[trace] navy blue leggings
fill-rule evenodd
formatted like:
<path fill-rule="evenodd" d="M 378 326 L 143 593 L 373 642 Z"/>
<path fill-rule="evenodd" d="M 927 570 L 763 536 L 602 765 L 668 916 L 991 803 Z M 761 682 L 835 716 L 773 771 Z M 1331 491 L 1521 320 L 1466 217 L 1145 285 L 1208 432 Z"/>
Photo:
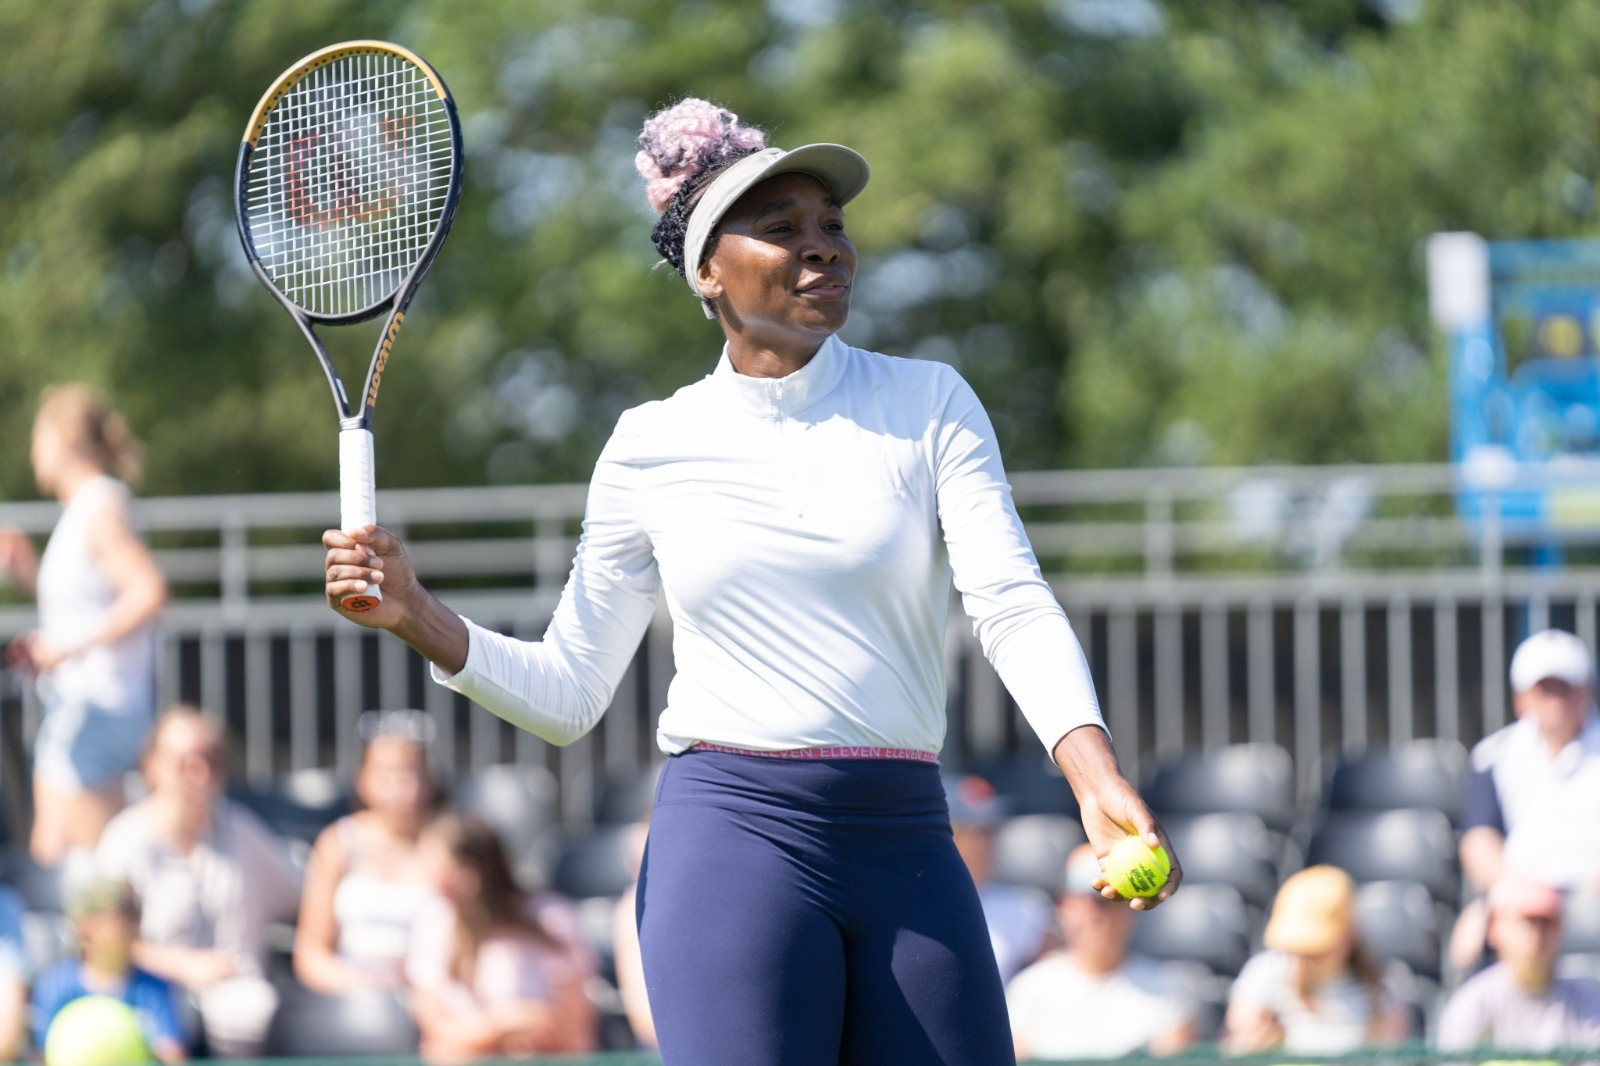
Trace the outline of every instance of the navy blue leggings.
<path fill-rule="evenodd" d="M 1015 1062 L 1003 992 L 978 896 L 952 841 L 944 792 L 936 765 L 900 760 L 783 760 L 697 751 L 669 759 L 660 780 L 637 897 L 645 978 L 665 1066 L 1004 1066 Z"/>

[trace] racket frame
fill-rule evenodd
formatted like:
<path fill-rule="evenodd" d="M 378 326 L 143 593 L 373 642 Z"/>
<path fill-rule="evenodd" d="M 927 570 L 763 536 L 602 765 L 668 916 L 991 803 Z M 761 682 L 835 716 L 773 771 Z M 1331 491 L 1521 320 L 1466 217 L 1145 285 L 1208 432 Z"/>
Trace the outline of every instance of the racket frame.
<path fill-rule="evenodd" d="M 328 46 L 303 57 L 276 80 L 256 106 L 239 149 L 235 177 L 235 202 L 237 231 L 252 271 L 289 313 L 314 351 L 330 387 L 340 427 L 340 473 L 341 527 L 346 531 L 376 522 L 372 421 L 383 373 L 412 297 L 450 232 L 461 191 L 464 159 L 460 123 L 454 100 L 439 73 L 417 54 L 397 44 L 375 40 L 355 40 Z M 272 280 L 258 254 L 247 223 L 250 162 L 274 106 L 289 89 L 316 70 L 344 57 L 373 51 L 386 52 L 410 62 L 422 72 L 445 107 L 451 140 L 452 166 L 441 217 L 421 255 L 393 292 L 364 308 L 341 314 L 316 313 L 301 307 Z M 373 351 L 357 407 L 351 404 L 343 382 L 315 327 L 353 325 L 385 313 L 390 312 Z M 341 605 L 352 611 L 369 610 L 381 602 L 381 592 L 374 586 L 365 591 L 343 595 Z"/>

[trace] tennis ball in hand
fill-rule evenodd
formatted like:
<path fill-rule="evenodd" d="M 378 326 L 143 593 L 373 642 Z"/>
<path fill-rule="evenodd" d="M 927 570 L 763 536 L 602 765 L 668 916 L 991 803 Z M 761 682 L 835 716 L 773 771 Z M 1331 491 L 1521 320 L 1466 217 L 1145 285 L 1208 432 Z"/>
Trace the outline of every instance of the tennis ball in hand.
<path fill-rule="evenodd" d="M 1151 848 L 1137 836 L 1129 836 L 1118 843 L 1100 862 L 1103 875 L 1108 883 L 1124 898 L 1154 897 L 1166 882 L 1171 868 L 1170 860 L 1164 848 L 1159 846 Z"/>

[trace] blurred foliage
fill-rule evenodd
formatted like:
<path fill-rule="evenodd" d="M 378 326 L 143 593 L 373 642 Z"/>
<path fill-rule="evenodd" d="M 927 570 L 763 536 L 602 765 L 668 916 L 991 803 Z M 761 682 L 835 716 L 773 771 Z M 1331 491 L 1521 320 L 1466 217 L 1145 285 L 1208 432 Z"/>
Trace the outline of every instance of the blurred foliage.
<path fill-rule="evenodd" d="M 416 47 L 451 83 L 465 120 L 468 181 L 456 227 L 402 331 L 377 415 L 381 485 L 582 479 L 622 408 L 665 394 L 711 369 L 721 339 L 671 271 L 652 269 L 648 214 L 632 164 L 635 131 L 648 111 L 688 93 L 718 100 L 788 145 L 827 139 L 858 145 L 874 163 L 876 178 L 849 215 L 864 260 L 847 340 L 866 347 L 957 364 L 990 406 L 1011 466 L 1442 459 L 1446 420 L 1443 361 L 1426 321 L 1421 242 L 1436 229 L 1472 229 L 1498 239 L 1592 234 L 1600 116 L 1600 7 L 1577 0 L 1527 5 L 1491 0 L 1006 0 L 978 5 L 945 0 L 349 0 L 9 0 L 0 10 L 0 499 L 32 494 L 25 437 L 39 387 L 75 377 L 106 387 L 149 444 L 147 492 L 178 493 L 325 487 L 334 483 L 335 426 L 325 384 L 290 320 L 247 271 L 234 231 L 231 182 L 239 134 L 258 96 L 295 58 L 334 40 L 375 35 Z M 364 371 L 377 323 L 325 332 L 350 377 Z"/>

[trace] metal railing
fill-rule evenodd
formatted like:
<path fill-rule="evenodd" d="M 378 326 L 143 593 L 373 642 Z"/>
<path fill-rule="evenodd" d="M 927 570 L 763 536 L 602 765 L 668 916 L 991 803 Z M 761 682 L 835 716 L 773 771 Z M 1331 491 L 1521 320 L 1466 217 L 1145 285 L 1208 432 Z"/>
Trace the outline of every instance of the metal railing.
<path fill-rule="evenodd" d="M 1044 569 L 1084 643 L 1125 768 L 1132 774 L 1165 754 L 1241 741 L 1280 742 L 1294 753 L 1306 794 L 1315 787 L 1317 757 L 1331 749 L 1441 736 L 1470 743 L 1507 720 L 1506 662 L 1520 635 L 1549 623 L 1563 625 L 1595 643 L 1600 569 L 1588 564 L 1600 534 L 1581 528 L 1537 536 L 1455 515 L 1456 475 L 1446 466 L 1018 472 L 1013 491 Z M 238 735 L 238 771 L 258 783 L 299 768 L 352 766 L 354 716 L 373 706 L 421 706 L 440 719 L 437 759 L 447 775 L 502 761 L 548 766 L 562 782 L 563 816 L 582 823 L 603 780 L 635 774 L 655 758 L 654 723 L 672 673 L 670 623 L 661 609 L 609 711 L 592 736 L 558 752 L 426 680 L 423 662 L 397 641 L 344 623 L 321 603 L 319 533 L 338 513 L 332 492 L 143 499 L 138 516 L 175 594 L 163 620 L 160 698 L 195 701 L 228 717 Z M 585 487 L 566 485 L 380 492 L 379 515 L 405 537 L 418 574 L 453 608 L 489 626 L 532 638 L 542 632 L 565 580 L 580 527 Z M 948 629 L 950 760 L 1037 747 L 975 644 L 957 603 Z M 0 504 L 0 520 L 43 537 L 58 514 L 53 503 Z M 25 687 L 0 697 L 29 741 L 37 724 L 37 709 Z M 0 603 L 0 640 L 33 624 L 30 606 Z M 1532 564 L 1554 550 L 1566 555 L 1564 569 Z"/>

